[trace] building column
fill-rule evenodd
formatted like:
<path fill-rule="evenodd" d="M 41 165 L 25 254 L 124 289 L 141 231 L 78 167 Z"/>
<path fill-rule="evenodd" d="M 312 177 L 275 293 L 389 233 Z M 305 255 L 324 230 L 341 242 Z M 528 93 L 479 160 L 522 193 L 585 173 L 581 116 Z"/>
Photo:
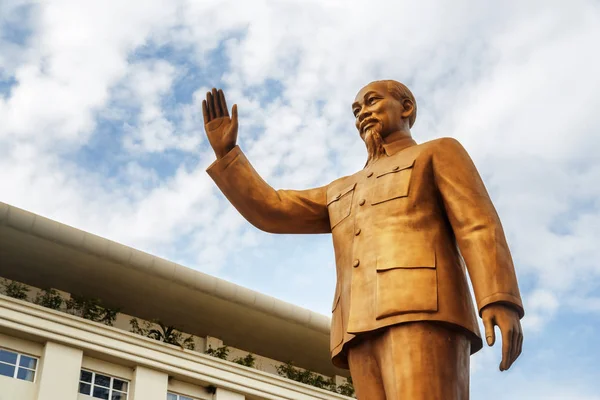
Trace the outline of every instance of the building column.
<path fill-rule="evenodd" d="M 214 400 L 245 400 L 245 395 L 233 392 L 232 392 L 222 388 L 217 388 L 215 394 Z"/>
<path fill-rule="evenodd" d="M 141 366 L 137 366 L 134 373 L 134 378 L 132 384 L 132 391 L 131 400 L 165 400 L 167 395 L 168 383 L 168 375 L 165 373 Z"/>
<path fill-rule="evenodd" d="M 40 362 L 41 366 L 37 379 L 38 383 L 38 393 L 37 400 L 77 400 L 78 394 L 78 388 L 83 355 L 81 350 L 50 342 L 46 342 Z"/>

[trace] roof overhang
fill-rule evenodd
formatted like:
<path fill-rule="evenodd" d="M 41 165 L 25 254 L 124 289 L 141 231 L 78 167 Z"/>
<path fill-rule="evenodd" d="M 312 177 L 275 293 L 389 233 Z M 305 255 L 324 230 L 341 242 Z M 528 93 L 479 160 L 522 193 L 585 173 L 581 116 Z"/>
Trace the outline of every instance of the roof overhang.
<path fill-rule="evenodd" d="M 15 280 L 40 288 L 54 288 L 70 293 L 102 299 L 108 306 L 120 308 L 121 312 L 149 320 L 158 319 L 166 324 L 175 326 L 185 332 L 199 336 L 211 336 L 221 339 L 227 345 L 280 361 L 292 361 L 298 366 L 330 376 L 337 375 L 348 376 L 348 372 L 334 367 L 329 357 L 329 341 L 330 319 L 325 316 L 282 301 L 163 259 L 0 202 L 0 276 Z"/>

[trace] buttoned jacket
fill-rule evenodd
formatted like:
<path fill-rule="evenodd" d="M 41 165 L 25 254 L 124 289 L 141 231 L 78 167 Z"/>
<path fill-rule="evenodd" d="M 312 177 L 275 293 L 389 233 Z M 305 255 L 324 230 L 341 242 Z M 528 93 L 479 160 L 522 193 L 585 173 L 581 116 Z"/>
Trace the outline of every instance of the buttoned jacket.
<path fill-rule="evenodd" d="M 436 321 L 461 330 L 470 338 L 472 354 L 482 348 L 482 343 L 474 307 L 467 282 L 467 268 L 471 280 L 479 313 L 486 305 L 497 302 L 513 305 L 523 317 L 523 309 L 513 263 L 500 220 L 474 164 L 460 143 L 450 138 L 439 139 L 418 145 L 409 137 L 383 146 L 386 155 L 355 174 L 338 179 L 328 185 L 308 190 L 274 190 L 256 172 L 238 146 L 206 170 L 227 198 L 248 221 L 261 230 L 273 233 L 332 233 L 336 261 L 337 279 L 333 302 L 330 347 L 333 364 L 347 369 L 346 347 L 356 335 L 396 324 L 417 321 Z"/>

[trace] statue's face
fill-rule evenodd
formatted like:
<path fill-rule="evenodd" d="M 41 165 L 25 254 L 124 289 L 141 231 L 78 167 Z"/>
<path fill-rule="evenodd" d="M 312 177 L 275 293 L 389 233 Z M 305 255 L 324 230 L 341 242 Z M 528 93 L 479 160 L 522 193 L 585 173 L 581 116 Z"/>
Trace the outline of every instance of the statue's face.
<path fill-rule="evenodd" d="M 355 101 L 352 105 L 352 110 L 355 116 L 355 125 L 358 130 L 360 135 L 363 140 L 367 129 L 374 129 L 378 131 L 382 138 L 386 138 L 389 134 L 403 129 L 405 124 L 403 120 L 403 114 L 405 110 L 402 103 L 400 102 L 389 93 L 386 83 L 382 82 L 373 82 L 360 90 L 355 99 Z"/>

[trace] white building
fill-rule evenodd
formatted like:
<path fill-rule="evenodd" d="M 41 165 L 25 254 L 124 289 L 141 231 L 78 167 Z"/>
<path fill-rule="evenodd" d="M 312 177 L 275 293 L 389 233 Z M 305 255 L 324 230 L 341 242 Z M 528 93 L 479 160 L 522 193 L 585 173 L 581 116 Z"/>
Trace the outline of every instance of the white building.
<path fill-rule="evenodd" d="M 344 384 L 348 372 L 333 367 L 329 358 L 329 318 L 222 280 L 0 202 L 0 277 L 27 285 L 27 299 L 16 299 L 0 293 L 0 400 L 80 400 L 98 398 L 117 400 L 195 400 L 206 399 L 229 400 L 254 399 L 346 399 L 343 395 L 297 382 L 278 375 L 276 368 L 286 361 L 334 380 L 339 385 Z M 58 311 L 33 303 L 40 289 L 56 289 L 66 301 L 73 295 L 100 299 L 106 307 L 119 309 L 114 325 L 110 326 L 66 313 L 63 306 Z M 186 349 L 130 332 L 131 317 L 139 318 L 140 322 L 157 320 L 194 336 L 195 350 Z M 204 354 L 208 348 L 217 349 L 225 344 L 231 351 L 229 360 L 254 354 L 257 362 L 252 368 Z"/>

